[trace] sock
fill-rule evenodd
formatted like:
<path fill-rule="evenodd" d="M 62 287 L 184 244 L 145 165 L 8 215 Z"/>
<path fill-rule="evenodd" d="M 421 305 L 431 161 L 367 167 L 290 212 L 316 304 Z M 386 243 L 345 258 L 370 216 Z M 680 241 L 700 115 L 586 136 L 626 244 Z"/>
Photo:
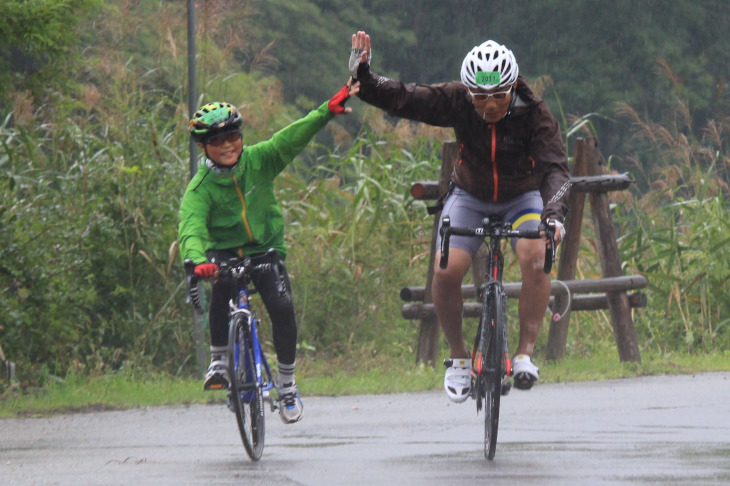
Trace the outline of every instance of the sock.
<path fill-rule="evenodd" d="M 227 346 L 210 346 L 211 361 L 226 361 Z"/>
<path fill-rule="evenodd" d="M 295 363 L 290 364 L 286 364 L 279 362 L 278 365 L 278 369 L 277 384 L 282 385 L 288 385 L 294 383 L 294 377 Z"/>

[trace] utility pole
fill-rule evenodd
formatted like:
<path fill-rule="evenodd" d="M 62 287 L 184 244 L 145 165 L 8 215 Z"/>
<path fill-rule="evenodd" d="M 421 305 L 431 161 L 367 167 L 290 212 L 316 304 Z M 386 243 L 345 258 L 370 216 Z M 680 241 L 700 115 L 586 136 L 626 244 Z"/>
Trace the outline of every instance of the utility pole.
<path fill-rule="evenodd" d="M 195 21 L 195 0 L 187 0 L 187 24 L 188 46 L 188 93 L 189 119 L 197 108 L 197 88 L 196 65 Z M 189 148 L 189 156 L 190 178 L 194 176 L 197 170 L 197 147 L 194 141 L 190 137 Z"/>
<path fill-rule="evenodd" d="M 189 114 L 188 119 L 192 117 L 197 108 L 197 94 L 195 24 L 195 0 L 187 0 L 187 25 L 188 47 L 188 96 Z M 196 370 L 201 376 L 205 373 L 206 367 L 206 359 L 207 355 L 205 347 L 206 343 L 204 325 L 204 316 L 198 314 L 193 309 L 193 338 L 195 347 L 196 359 Z M 194 176 L 197 171 L 197 145 L 190 136 L 189 147 L 189 159 L 190 179 Z"/>

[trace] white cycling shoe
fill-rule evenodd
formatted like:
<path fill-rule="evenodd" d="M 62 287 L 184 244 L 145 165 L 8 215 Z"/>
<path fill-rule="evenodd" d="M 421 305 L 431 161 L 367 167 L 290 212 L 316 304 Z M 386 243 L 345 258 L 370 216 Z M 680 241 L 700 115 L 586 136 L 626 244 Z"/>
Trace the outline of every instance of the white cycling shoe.
<path fill-rule="evenodd" d="M 521 354 L 514 357 L 512 373 L 515 387 L 521 390 L 529 390 L 539 378 L 539 368 L 534 365 L 529 355 Z"/>
<path fill-rule="evenodd" d="M 218 360 L 213 360 L 208 369 L 205 379 L 204 386 L 204 390 L 223 390 L 229 388 L 229 380 L 227 360 L 222 359 Z"/>
<path fill-rule="evenodd" d="M 303 404 L 296 383 L 292 382 L 281 385 L 282 386 L 277 385 L 277 389 L 279 401 L 279 413 L 282 420 L 285 424 L 289 424 L 297 422 L 302 419 L 303 411 Z"/>
<path fill-rule="evenodd" d="M 443 362 L 447 367 L 444 379 L 444 388 L 449 399 L 453 402 L 458 403 L 462 403 L 470 396 L 471 384 L 471 358 L 458 358 L 456 359 L 452 358 Z"/>

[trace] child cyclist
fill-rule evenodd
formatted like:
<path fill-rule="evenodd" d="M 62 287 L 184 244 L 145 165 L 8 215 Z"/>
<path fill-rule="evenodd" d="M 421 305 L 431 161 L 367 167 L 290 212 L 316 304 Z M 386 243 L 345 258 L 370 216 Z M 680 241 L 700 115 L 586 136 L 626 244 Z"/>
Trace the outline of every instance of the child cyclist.
<path fill-rule="evenodd" d="M 208 103 L 195 112 L 190 122 L 190 135 L 207 157 L 188 185 L 180 205 L 178 238 L 182 260 L 191 259 L 195 264 L 195 276 L 213 280 L 209 316 L 211 362 L 204 381 L 204 390 L 228 388 L 229 379 L 226 355 L 228 336 L 228 301 L 231 293 L 230 282 L 215 279 L 219 263 L 233 257 L 249 257 L 279 265 L 286 292 L 282 295 L 277 291 L 274 273 L 253 276 L 252 280 L 263 301 L 272 322 L 273 340 L 278 362 L 278 372 L 275 381 L 280 403 L 279 412 L 284 423 L 294 423 L 302 418 L 303 406 L 294 376 L 297 338 L 297 327 L 289 279 L 284 262 L 286 255 L 282 210 L 275 198 L 273 182 L 275 178 L 307 145 L 314 136 L 337 114 L 348 114 L 352 110 L 344 106 L 350 95 L 358 93 L 359 87 L 350 80 L 338 93 L 318 108 L 274 134 L 270 139 L 250 146 L 243 146 L 241 132 L 244 121 L 234 105 L 223 102 Z M 277 251 L 273 257 L 265 255 L 271 247 Z"/>

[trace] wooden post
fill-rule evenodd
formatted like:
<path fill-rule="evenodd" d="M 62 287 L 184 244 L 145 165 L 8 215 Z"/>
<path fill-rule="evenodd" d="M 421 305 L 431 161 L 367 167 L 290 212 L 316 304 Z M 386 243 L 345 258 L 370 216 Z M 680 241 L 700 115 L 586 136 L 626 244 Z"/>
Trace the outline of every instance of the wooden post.
<path fill-rule="evenodd" d="M 585 194 L 572 191 L 569 200 L 569 211 L 565 222 L 566 236 L 560 247 L 560 254 L 557 279 L 563 281 L 574 279 L 580 244 L 580 240 L 585 201 Z M 555 314 L 550 324 L 546 349 L 546 357 L 549 361 L 562 359 L 567 340 L 570 318 L 570 310 L 563 315 Z M 594 139 L 579 139 L 576 144 L 574 161 L 573 176 L 585 176 L 587 172 L 587 158 L 596 156 L 596 145 Z M 560 312 L 567 307 L 567 296 L 555 296 L 554 312 Z"/>
<path fill-rule="evenodd" d="M 434 367 L 438 351 L 441 333 L 438 318 L 434 316 L 428 316 L 421 320 L 419 332 L 417 354 L 416 359 L 417 363 L 424 363 Z M 448 188 L 449 183 L 458 152 L 458 145 L 454 142 L 447 142 L 443 144 L 441 169 L 439 181 L 439 195 L 444 194 Z M 426 282 L 424 303 L 433 303 L 431 287 L 433 279 L 433 270 L 435 261 L 436 245 L 436 240 L 441 212 L 435 214 L 433 225 L 428 269 Z"/>
<path fill-rule="evenodd" d="M 588 192 L 595 229 L 599 256 L 604 278 L 622 276 L 621 263 L 607 195 L 606 190 L 593 189 Z M 621 361 L 641 361 L 631 314 L 631 308 L 628 295 L 625 291 L 612 291 L 607 293 L 608 305 L 615 337 Z M 566 223 L 566 239 L 561 246 L 558 280 L 566 281 L 574 279 L 577 262 L 585 200 L 585 194 L 579 191 L 572 191 L 569 203 L 570 210 Z M 603 175 L 603 167 L 604 161 L 594 138 L 582 138 L 577 141 L 573 177 L 594 176 Z M 570 311 L 551 322 L 546 351 L 546 357 L 550 360 L 560 359 L 563 355 L 567 339 L 570 317 Z M 556 295 L 554 309 L 558 312 L 565 307 L 566 296 Z"/>
<path fill-rule="evenodd" d="M 589 198 L 595 229 L 598 251 L 602 267 L 603 277 L 614 277 L 623 275 L 620 257 L 611 215 L 608 197 L 606 192 L 590 192 Z M 627 292 L 607 292 L 610 314 L 620 360 L 624 361 L 641 362 L 640 354 L 632 318 Z M 598 175 L 603 172 L 602 163 L 602 157 L 592 157 L 587 160 L 588 175 Z"/>

